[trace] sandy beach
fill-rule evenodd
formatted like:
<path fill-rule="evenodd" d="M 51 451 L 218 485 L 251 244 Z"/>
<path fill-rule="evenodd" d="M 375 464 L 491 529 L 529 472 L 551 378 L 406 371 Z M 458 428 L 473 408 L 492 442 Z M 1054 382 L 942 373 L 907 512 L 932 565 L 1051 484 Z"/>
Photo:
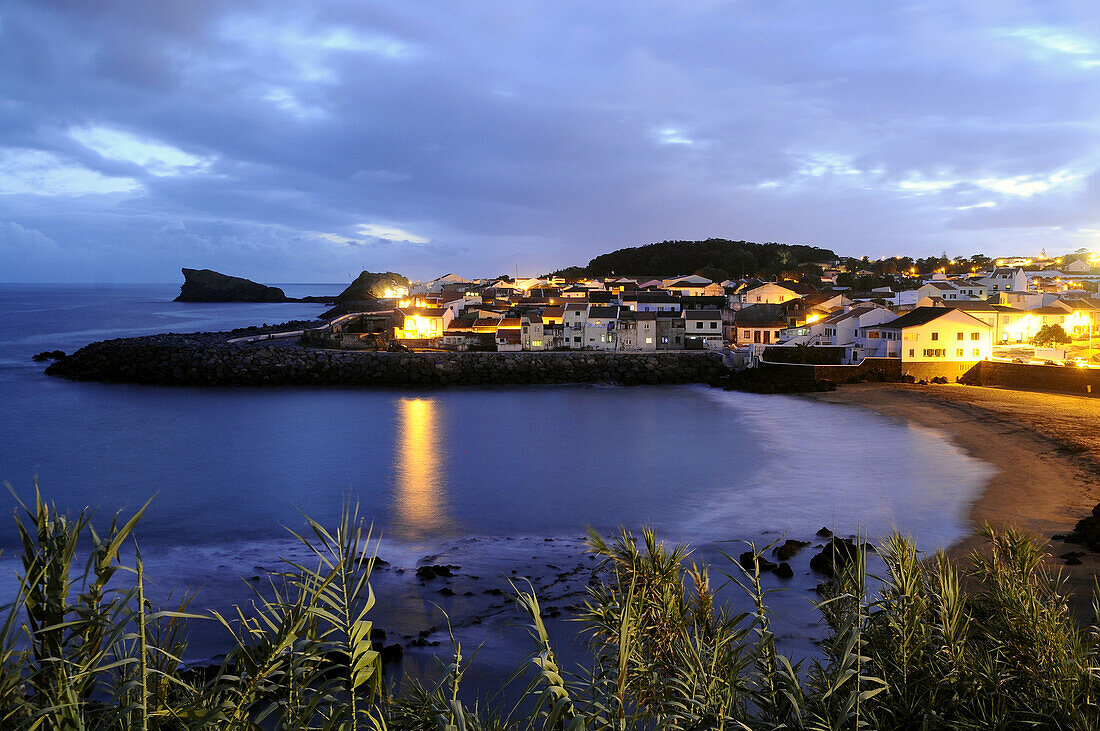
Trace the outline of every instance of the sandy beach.
<path fill-rule="evenodd" d="M 1091 598 L 1094 576 L 1100 572 L 1100 555 L 1088 554 L 1078 566 L 1065 566 L 1058 556 L 1081 547 L 1051 540 L 1051 535 L 1066 533 L 1100 501 L 1100 399 L 1084 397 L 957 385 L 860 384 L 844 386 L 837 391 L 809 396 L 818 400 L 867 408 L 900 420 L 945 432 L 965 451 L 998 469 L 971 506 L 968 518 L 975 530 L 984 524 L 1020 526 L 1047 539 L 1051 566 L 1062 570 L 1074 595 L 1074 610 L 1081 619 L 1091 619 Z M 976 534 L 950 548 L 949 555 L 962 560 L 983 542 Z"/>

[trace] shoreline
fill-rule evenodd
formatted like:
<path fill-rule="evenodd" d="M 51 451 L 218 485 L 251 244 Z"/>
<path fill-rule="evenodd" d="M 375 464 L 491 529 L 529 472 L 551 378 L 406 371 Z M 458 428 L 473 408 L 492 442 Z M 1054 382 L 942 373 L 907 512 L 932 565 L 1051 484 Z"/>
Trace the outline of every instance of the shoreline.
<path fill-rule="evenodd" d="M 976 531 L 986 523 L 996 526 L 1016 526 L 1037 535 L 1046 542 L 1049 568 L 1064 575 L 1073 611 L 1080 618 L 1090 618 L 1094 575 L 1100 574 L 1100 554 L 1086 552 L 1079 565 L 1066 565 L 1058 556 L 1084 547 L 1052 540 L 1052 535 L 1069 533 L 1077 521 L 1088 515 L 1100 499 L 1100 404 L 1093 398 L 960 385 L 920 386 L 903 384 L 844 385 L 838 391 L 805 396 L 825 402 L 863 408 L 918 426 L 941 431 L 968 454 L 993 466 L 997 471 L 982 488 L 967 512 L 972 534 L 945 550 L 947 555 L 964 565 L 968 557 L 985 543 Z"/>

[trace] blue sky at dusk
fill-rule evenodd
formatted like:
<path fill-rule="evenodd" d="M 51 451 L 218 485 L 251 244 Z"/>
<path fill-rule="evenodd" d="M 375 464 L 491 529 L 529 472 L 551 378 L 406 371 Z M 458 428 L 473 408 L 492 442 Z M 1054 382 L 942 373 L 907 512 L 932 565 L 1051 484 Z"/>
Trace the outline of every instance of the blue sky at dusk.
<path fill-rule="evenodd" d="M 344 282 L 360 270 L 396 270 L 418 279 L 455 271 L 468 276 L 541 272 L 586 261 L 602 252 L 666 239 L 725 238 L 815 244 L 854 256 L 1060 252 L 1100 242 L 1100 4 L 1085 2 L 708 1 L 644 2 L 325 2 L 0 2 L 0 281 L 173 282 L 182 266 L 209 268 L 271 282 Z"/>

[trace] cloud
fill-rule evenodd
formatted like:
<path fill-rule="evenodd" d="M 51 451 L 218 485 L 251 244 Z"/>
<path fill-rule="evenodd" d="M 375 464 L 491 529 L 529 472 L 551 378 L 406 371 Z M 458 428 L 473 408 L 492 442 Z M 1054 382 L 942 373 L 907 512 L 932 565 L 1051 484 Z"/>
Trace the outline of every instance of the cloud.
<path fill-rule="evenodd" d="M 83 262 L 104 262 L 136 281 L 176 281 L 179 266 L 223 266 L 261 279 L 342 281 L 362 268 L 391 268 L 419 278 L 454 270 L 469 275 L 543 271 L 585 261 L 603 251 L 670 238 L 724 237 L 817 244 L 848 254 L 1010 253 L 1016 248 L 1075 249 L 1100 229 L 1100 130 L 1095 123 L 1095 90 L 1100 51 L 1100 8 L 1086 3 L 965 4 L 944 0 L 762 3 L 658 2 L 639 7 L 623 0 L 577 5 L 540 1 L 502 5 L 481 0 L 430 8 L 397 0 L 324 2 L 48 3 L 16 0 L 6 5 L 0 25 L 0 192 L 5 219 L 42 234 Z M 24 256 L 21 266 L 57 272 Z M 11 255 L 0 249 L 0 270 Z"/>
<path fill-rule="evenodd" d="M 359 224 L 356 228 L 359 234 L 363 236 L 390 241 L 406 242 L 417 244 L 426 244 L 431 240 L 408 232 L 402 229 L 390 226 L 375 224 Z"/>
<path fill-rule="evenodd" d="M 160 177 L 190 172 L 205 172 L 212 163 L 210 159 L 190 154 L 170 145 L 149 137 L 144 137 L 121 130 L 102 126 L 90 126 L 70 129 L 69 134 L 72 138 L 106 158 L 135 164 L 145 169 L 149 174 Z"/>
<path fill-rule="evenodd" d="M 94 194 L 125 193 L 141 189 L 141 184 L 131 177 L 109 177 L 45 151 L 31 149 L 9 148 L 0 150 L 0 195 L 67 196 Z"/>

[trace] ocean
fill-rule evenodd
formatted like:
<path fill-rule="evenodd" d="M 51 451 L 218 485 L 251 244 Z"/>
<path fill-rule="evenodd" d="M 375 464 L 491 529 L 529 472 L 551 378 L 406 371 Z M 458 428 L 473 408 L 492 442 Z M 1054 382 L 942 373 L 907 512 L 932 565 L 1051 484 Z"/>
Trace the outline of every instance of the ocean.
<path fill-rule="evenodd" d="M 33 354 L 55 348 L 70 352 L 94 340 L 162 332 L 206 331 L 316 317 L 325 307 L 311 304 L 173 303 L 177 285 L 0 285 L 0 478 L 26 501 L 36 479 L 45 497 L 67 512 L 95 509 L 97 526 L 154 498 L 136 533 L 156 600 L 200 588 L 190 610 L 222 609 L 249 599 L 260 575 L 303 553 L 287 529 L 300 530 L 306 515 L 330 524 L 348 502 L 369 518 L 388 567 L 376 576 L 377 623 L 403 642 L 444 623 L 444 609 L 457 625 L 457 635 L 486 645 L 487 667 L 516 661 L 523 635 L 504 599 L 488 605 L 485 590 L 528 575 L 563 607 L 584 601 L 575 582 L 554 576 L 584 577 L 583 536 L 586 525 L 604 532 L 652 526 L 663 539 L 697 545 L 699 557 L 722 563 L 721 552 L 739 554 L 746 539 L 763 545 L 783 536 L 808 540 L 820 528 L 878 538 L 895 529 L 912 534 L 924 551 L 947 546 L 967 533 L 966 511 L 992 471 L 937 433 L 861 410 L 792 396 L 751 395 L 694 386 L 645 387 L 567 386 L 414 390 L 295 387 L 198 389 L 70 382 L 46 376 Z M 808 550 L 797 559 L 794 580 L 768 579 L 778 620 L 790 649 L 811 652 L 820 628 L 809 605 L 818 578 L 807 570 Z M 450 597 L 439 594 L 440 582 L 417 583 L 412 572 L 425 560 L 462 566 Z M 192 629 L 191 661 L 206 661 L 225 650 L 225 636 L 211 622 Z M 12 520 L 0 517 L 0 592 L 13 584 L 17 538 Z M 341 285 L 280 285 L 292 296 L 337 293 Z M 410 663 L 424 668 L 438 648 L 411 648 Z M 556 621 L 554 631 L 570 642 L 576 626 Z M 0 503 L 13 510 L 16 501 L 4 492 Z"/>

